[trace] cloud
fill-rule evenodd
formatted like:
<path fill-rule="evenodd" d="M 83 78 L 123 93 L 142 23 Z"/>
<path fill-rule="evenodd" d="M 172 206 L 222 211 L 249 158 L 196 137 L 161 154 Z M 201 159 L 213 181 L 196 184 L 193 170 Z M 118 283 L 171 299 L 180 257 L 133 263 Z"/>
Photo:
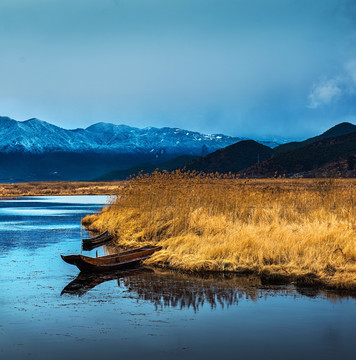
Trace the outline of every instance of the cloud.
<path fill-rule="evenodd" d="M 336 102 L 345 97 L 352 96 L 356 94 L 356 61 L 353 60 L 346 63 L 344 67 L 344 71 L 336 76 L 328 79 L 324 78 L 314 85 L 308 97 L 309 101 L 308 108 L 315 109 L 329 104 L 333 102 Z"/>
<path fill-rule="evenodd" d="M 338 83 L 338 79 L 329 79 L 331 80 L 326 80 L 314 86 L 312 91 L 309 95 L 309 103 L 308 107 L 312 109 L 316 109 L 322 105 L 326 105 L 340 97 L 342 93 L 342 89 L 340 87 Z"/>

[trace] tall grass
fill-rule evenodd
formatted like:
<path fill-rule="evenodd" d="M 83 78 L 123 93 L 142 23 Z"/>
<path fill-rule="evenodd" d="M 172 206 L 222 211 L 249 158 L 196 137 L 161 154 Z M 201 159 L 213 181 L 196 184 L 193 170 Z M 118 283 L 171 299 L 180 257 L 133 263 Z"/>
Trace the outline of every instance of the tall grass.
<path fill-rule="evenodd" d="M 171 173 L 155 173 L 150 176 L 140 176 L 130 181 L 117 195 L 116 199 L 98 215 L 88 216 L 82 220 L 90 229 L 102 231 L 107 230 L 115 234 L 118 244 L 124 246 L 140 246 L 146 244 L 159 244 L 164 248 L 147 261 L 152 264 L 190 271 L 219 271 L 252 272 L 263 275 L 272 274 L 292 279 L 312 279 L 330 287 L 356 289 L 356 181 L 351 179 L 286 179 L 252 180 L 240 179 L 230 175 L 187 173 L 178 171 Z"/>

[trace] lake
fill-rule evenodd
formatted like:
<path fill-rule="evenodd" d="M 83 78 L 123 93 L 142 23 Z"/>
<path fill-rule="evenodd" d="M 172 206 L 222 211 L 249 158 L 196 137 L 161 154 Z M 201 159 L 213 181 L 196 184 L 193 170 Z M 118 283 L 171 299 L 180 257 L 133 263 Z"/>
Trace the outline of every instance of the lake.
<path fill-rule="evenodd" d="M 91 256 L 107 254 L 110 248 L 104 247 L 87 252 L 81 251 L 81 238 L 89 236 L 80 226 L 81 218 L 88 214 L 98 212 L 108 200 L 106 196 L 58 196 L 54 197 L 35 197 L 0 201 L 0 359 L 6 359 L 118 359 L 126 356 L 132 359 L 318 359 L 354 359 L 356 351 L 356 299 L 331 292 L 285 286 L 263 286 L 256 277 L 221 276 L 201 276 L 175 273 L 171 271 L 149 268 L 99 276 L 80 275 L 77 268 L 66 263 L 61 259 L 60 254 L 82 253 Z"/>

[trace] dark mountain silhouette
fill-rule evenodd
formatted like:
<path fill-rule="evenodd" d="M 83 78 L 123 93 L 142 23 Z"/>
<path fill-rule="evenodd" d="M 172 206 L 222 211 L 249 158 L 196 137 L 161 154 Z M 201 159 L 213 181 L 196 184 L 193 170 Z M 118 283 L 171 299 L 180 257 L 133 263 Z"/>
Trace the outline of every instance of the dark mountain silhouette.
<path fill-rule="evenodd" d="M 327 175 L 334 175 L 330 172 L 341 171 L 343 176 L 352 176 L 356 166 L 356 131 L 348 134 L 324 139 L 312 142 L 296 149 L 283 152 L 275 155 L 271 158 L 252 166 L 244 171 L 248 177 L 270 177 L 276 174 L 289 176 L 295 174 L 299 174 L 305 176 L 316 175 L 314 176 Z"/>
<path fill-rule="evenodd" d="M 322 175 L 332 175 L 338 172 L 345 176 L 353 176 L 356 171 L 356 126 L 349 123 L 341 123 L 324 132 L 320 135 L 301 142 L 296 142 L 284 144 L 272 149 L 250 140 L 239 142 L 216 151 L 204 157 L 197 159 L 186 164 L 186 170 L 193 170 L 202 171 L 207 173 L 212 172 L 228 173 L 228 172 L 244 174 L 249 177 L 270 177 L 276 174 L 290 176 L 296 174 L 301 176 Z"/>
<path fill-rule="evenodd" d="M 274 150 L 255 141 L 251 140 L 247 140 L 239 142 L 216 151 L 204 157 L 199 158 L 190 162 L 185 165 L 185 170 L 192 170 L 201 171 L 206 173 L 215 172 L 224 173 L 233 172 L 237 172 L 254 164 L 259 161 L 262 161 L 273 156 Z"/>
<path fill-rule="evenodd" d="M 356 131 L 356 125 L 346 122 L 338 124 L 331 128 L 326 131 L 320 135 L 310 138 L 300 142 L 291 142 L 277 146 L 274 149 L 276 153 L 280 153 L 293 150 L 300 148 L 317 141 L 325 139 L 339 136 L 348 134 Z"/>

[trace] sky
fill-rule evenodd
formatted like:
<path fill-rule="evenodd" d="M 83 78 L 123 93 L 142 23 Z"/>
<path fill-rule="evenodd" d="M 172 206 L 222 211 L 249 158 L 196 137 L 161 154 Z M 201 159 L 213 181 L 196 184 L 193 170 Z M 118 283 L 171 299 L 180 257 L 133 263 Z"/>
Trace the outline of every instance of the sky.
<path fill-rule="evenodd" d="M 356 122 L 356 0 L 48 0 L 0 0 L 0 115 L 22 120 L 35 117 L 65 128 L 85 127 L 100 121 L 139 127 L 177 127 L 207 133 L 219 133 L 257 138 L 276 136 L 292 139 L 300 139 L 315 135 L 342 121 Z"/>

